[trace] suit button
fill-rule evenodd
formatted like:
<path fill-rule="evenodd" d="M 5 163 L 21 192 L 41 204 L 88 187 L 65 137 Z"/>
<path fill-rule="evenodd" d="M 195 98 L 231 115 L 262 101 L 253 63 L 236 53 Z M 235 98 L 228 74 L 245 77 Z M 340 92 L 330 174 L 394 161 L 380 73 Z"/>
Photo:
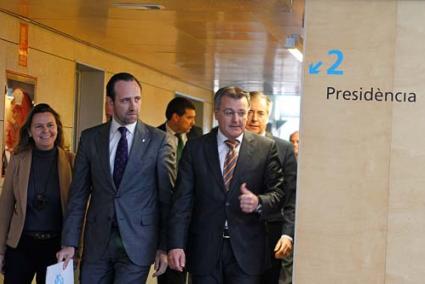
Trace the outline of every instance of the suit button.
<path fill-rule="evenodd" d="M 225 204 L 226 207 L 229 207 L 230 205 L 229 201 L 228 203 L 227 201 Z"/>

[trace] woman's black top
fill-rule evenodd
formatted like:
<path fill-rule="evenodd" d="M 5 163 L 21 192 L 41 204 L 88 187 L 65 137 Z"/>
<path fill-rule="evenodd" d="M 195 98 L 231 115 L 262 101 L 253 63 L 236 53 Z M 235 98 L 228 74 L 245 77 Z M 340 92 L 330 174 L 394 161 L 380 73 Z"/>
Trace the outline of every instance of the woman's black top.
<path fill-rule="evenodd" d="M 53 232 L 60 233 L 62 226 L 62 213 L 59 182 L 58 171 L 58 149 L 55 147 L 51 150 L 44 151 L 33 148 L 32 153 L 32 160 L 29 180 L 27 194 L 27 208 L 24 228 L 24 232 Z"/>

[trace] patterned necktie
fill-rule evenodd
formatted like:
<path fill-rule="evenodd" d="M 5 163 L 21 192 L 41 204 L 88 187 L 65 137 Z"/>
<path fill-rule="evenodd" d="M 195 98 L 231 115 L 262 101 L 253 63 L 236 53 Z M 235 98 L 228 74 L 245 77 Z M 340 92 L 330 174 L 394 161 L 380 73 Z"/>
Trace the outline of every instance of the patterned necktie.
<path fill-rule="evenodd" d="M 238 146 L 239 142 L 238 140 L 226 140 L 225 142 L 228 147 L 229 147 L 229 151 L 227 152 L 223 168 L 223 178 L 226 190 L 228 191 L 233 176 L 233 172 L 236 166 L 237 160 L 237 154 L 236 147 Z"/>
<path fill-rule="evenodd" d="M 118 188 L 121 182 L 124 172 L 128 158 L 128 145 L 126 135 L 127 130 L 126 127 L 119 127 L 118 129 L 121 134 L 121 137 L 118 144 L 115 157 L 114 164 L 113 178 L 116 188 Z"/>
<path fill-rule="evenodd" d="M 184 147 L 184 143 L 182 138 L 182 134 L 177 134 L 176 132 L 175 136 L 177 137 L 178 141 L 176 152 L 177 160 L 178 163 L 181 157 L 182 151 Z"/>

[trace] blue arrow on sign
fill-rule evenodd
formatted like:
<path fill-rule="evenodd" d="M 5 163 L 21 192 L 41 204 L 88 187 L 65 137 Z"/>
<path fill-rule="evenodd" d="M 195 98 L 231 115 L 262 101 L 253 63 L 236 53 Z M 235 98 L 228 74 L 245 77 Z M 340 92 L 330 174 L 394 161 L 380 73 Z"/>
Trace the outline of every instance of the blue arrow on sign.
<path fill-rule="evenodd" d="M 309 65 L 309 74 L 319 74 L 320 72 L 320 68 L 323 63 L 324 62 L 320 61 L 314 64 L 315 63 L 313 63 Z"/>

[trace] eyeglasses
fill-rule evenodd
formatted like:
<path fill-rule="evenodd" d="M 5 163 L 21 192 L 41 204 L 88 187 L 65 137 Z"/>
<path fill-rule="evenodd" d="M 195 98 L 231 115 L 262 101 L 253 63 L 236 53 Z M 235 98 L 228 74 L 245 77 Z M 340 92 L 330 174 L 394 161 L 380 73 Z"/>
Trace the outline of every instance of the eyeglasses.
<path fill-rule="evenodd" d="M 236 113 L 238 117 L 244 117 L 248 114 L 247 113 L 246 111 L 240 111 L 236 112 L 232 110 L 226 109 L 222 111 L 224 115 L 225 116 L 229 118 L 235 116 Z"/>

